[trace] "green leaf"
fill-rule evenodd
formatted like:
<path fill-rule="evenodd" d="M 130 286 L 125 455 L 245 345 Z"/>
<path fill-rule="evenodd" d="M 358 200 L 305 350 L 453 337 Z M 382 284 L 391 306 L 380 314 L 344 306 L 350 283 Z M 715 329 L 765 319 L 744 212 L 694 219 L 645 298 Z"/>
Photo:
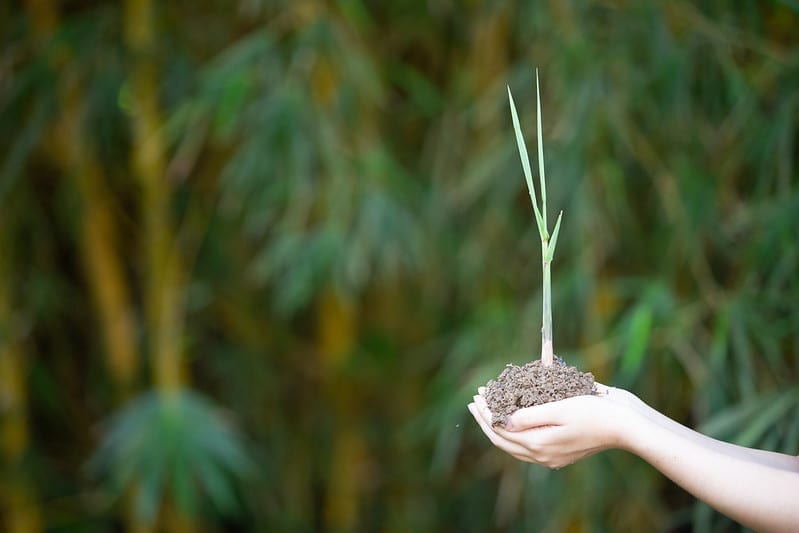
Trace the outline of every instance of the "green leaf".
<path fill-rule="evenodd" d="M 545 260 L 549 262 L 553 261 L 554 254 L 559 232 L 562 216 L 563 211 L 561 210 L 558 216 L 554 230 L 550 241 L 547 248 Z"/>
<path fill-rule="evenodd" d="M 123 408 L 114 419 L 90 464 L 94 474 L 106 479 L 110 491 L 119 496 L 132 489 L 136 491 L 135 504 L 138 517 L 149 524 L 153 521 L 163 504 L 166 485 L 170 486 L 172 499 L 187 512 L 197 508 L 197 494 L 203 494 L 220 513 L 236 512 L 236 486 L 255 466 L 234 428 L 224 420 L 211 403 L 199 395 L 185 389 L 168 396 L 154 392 L 144 394 Z"/>
<path fill-rule="evenodd" d="M 621 367 L 621 375 L 628 380 L 633 378 L 641 368 L 652 325 L 653 315 L 651 307 L 647 304 L 642 304 L 637 307 L 633 313 L 630 322 L 627 348 L 622 358 Z"/>
<path fill-rule="evenodd" d="M 192 473 L 192 466 L 197 460 L 201 461 L 204 459 L 194 452 L 195 448 L 190 446 L 181 453 L 176 454 L 175 458 L 175 464 L 173 465 L 171 483 L 172 495 L 177 505 L 189 514 L 194 514 L 196 511 L 196 493 Z"/>
<path fill-rule="evenodd" d="M 746 421 L 762 410 L 767 405 L 773 402 L 777 395 L 771 394 L 743 401 L 712 416 L 698 427 L 698 431 L 716 438 L 729 439 L 736 429 L 742 427 Z"/>
<path fill-rule="evenodd" d="M 799 405 L 799 387 L 795 386 L 779 392 L 755 397 L 723 410 L 712 417 L 699 427 L 699 431 L 714 437 L 731 441 L 739 445 L 748 447 L 759 446 L 771 428 L 775 427 L 780 421 L 785 419 L 787 413 Z"/>
<path fill-rule="evenodd" d="M 515 135 L 526 181 L 540 235 L 542 240 L 548 239 L 547 229 L 541 214 L 538 208 L 532 177 L 528 154 L 522 132 L 514 102 L 509 86 L 508 89 L 508 95 Z"/>
<path fill-rule="evenodd" d="M 146 460 L 140 461 L 139 482 L 136 486 L 136 496 L 135 505 L 138 516 L 149 525 L 155 521 L 163 497 L 166 472 L 170 458 L 168 453 L 164 453 L 160 446 L 163 445 L 155 435 L 148 435 L 149 445 L 142 449 L 143 454 L 141 457 Z M 166 442 L 167 449 L 174 443 Z"/>
<path fill-rule="evenodd" d="M 202 461 L 198 461 L 195 472 L 200 484 L 210 500 L 217 509 L 224 513 L 229 513 L 237 509 L 238 506 L 233 488 L 223 470 L 216 464 L 212 462 Z"/>
<path fill-rule="evenodd" d="M 540 98 L 540 92 L 538 74 L 538 69 L 536 69 L 537 111 L 537 139 L 539 172 L 542 202 L 542 214 L 545 231 L 548 231 L 547 224 L 547 204 L 546 185 L 544 164 L 543 149 L 542 122 L 542 116 Z"/>
<path fill-rule="evenodd" d="M 799 403 L 799 388 L 794 387 L 780 393 L 778 397 L 767 405 L 762 411 L 759 411 L 752 421 L 734 440 L 737 444 L 747 447 L 753 447 L 757 445 L 762 437 L 770 428 L 774 427 L 789 409 L 795 406 Z"/>

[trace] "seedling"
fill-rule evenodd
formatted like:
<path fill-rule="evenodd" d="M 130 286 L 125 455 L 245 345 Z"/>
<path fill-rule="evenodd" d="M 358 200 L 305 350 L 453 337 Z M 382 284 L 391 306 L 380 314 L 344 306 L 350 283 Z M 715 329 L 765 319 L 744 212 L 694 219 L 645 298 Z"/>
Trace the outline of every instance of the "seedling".
<path fill-rule="evenodd" d="M 508 94 L 515 134 L 522 165 L 540 236 L 542 249 L 543 289 L 543 304 L 541 362 L 545 366 L 552 365 L 554 356 L 553 347 L 551 306 L 551 272 L 550 267 L 554 254 L 561 222 L 562 210 L 559 214 L 551 238 L 547 228 L 546 184 L 543 155 L 542 128 L 540 94 L 537 68 L 536 70 L 538 158 L 541 195 L 541 209 L 539 210 L 534 187 L 528 154 L 510 88 L 508 86 Z"/>
<path fill-rule="evenodd" d="M 596 394 L 595 380 L 592 374 L 564 364 L 553 365 L 554 359 L 552 333 L 551 300 L 551 277 L 550 268 L 556 245 L 562 218 L 562 210 L 558 216 L 553 232 L 550 237 L 547 223 L 546 186 L 543 156 L 542 123 L 538 74 L 536 70 L 538 155 L 540 182 L 541 206 L 539 210 L 527 151 L 511 91 L 508 86 L 508 95 L 518 148 L 541 240 L 543 277 L 543 303 L 541 360 L 530 362 L 522 366 L 509 364 L 496 379 L 488 382 L 483 393 L 492 418 L 492 426 L 503 426 L 511 414 L 521 408 L 552 402 L 579 395 Z M 543 383 L 547 383 L 547 387 L 539 387 Z"/>

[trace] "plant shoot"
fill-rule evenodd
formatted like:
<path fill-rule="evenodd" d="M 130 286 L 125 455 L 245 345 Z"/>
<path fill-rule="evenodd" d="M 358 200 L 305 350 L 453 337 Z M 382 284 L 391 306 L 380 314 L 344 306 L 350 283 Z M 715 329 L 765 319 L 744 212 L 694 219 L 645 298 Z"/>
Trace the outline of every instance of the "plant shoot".
<path fill-rule="evenodd" d="M 538 206 L 526 147 L 512 95 L 508 86 L 508 94 L 513 124 L 518 148 L 527 185 L 530 196 L 541 241 L 543 278 L 542 335 L 541 362 L 545 367 L 552 364 L 554 358 L 552 328 L 551 301 L 551 272 L 550 267 L 554 254 L 561 222 L 562 210 L 559 214 L 552 235 L 548 233 L 546 198 L 546 186 L 543 155 L 542 128 L 540 94 L 537 68 L 536 70 L 538 159 L 539 168 L 541 203 L 541 210 Z"/>

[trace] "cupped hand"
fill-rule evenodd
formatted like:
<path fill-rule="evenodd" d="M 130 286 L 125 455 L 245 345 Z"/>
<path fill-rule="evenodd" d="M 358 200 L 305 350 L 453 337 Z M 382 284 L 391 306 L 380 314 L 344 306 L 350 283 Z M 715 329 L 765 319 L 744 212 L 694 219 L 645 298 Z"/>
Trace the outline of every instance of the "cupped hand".
<path fill-rule="evenodd" d="M 479 389 L 473 403 L 469 404 L 469 409 L 483 431 L 494 445 L 520 460 L 536 463 L 551 468 L 559 468 L 573 463 L 582 458 L 606 449 L 625 446 L 625 435 L 638 416 L 634 404 L 637 399 L 625 391 L 597 384 L 598 395 L 578 396 L 559 401 L 517 410 L 509 419 L 505 428 L 492 426 L 490 412 L 483 396 L 484 388 Z"/>

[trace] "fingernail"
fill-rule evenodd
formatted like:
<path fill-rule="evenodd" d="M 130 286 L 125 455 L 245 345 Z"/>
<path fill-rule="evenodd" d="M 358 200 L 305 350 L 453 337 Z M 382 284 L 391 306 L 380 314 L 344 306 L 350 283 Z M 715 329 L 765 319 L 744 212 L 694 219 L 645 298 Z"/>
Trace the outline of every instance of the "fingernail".
<path fill-rule="evenodd" d="M 514 429 L 513 428 L 513 424 L 512 417 L 508 416 L 506 419 L 505 425 L 505 429 L 510 430 Z"/>

